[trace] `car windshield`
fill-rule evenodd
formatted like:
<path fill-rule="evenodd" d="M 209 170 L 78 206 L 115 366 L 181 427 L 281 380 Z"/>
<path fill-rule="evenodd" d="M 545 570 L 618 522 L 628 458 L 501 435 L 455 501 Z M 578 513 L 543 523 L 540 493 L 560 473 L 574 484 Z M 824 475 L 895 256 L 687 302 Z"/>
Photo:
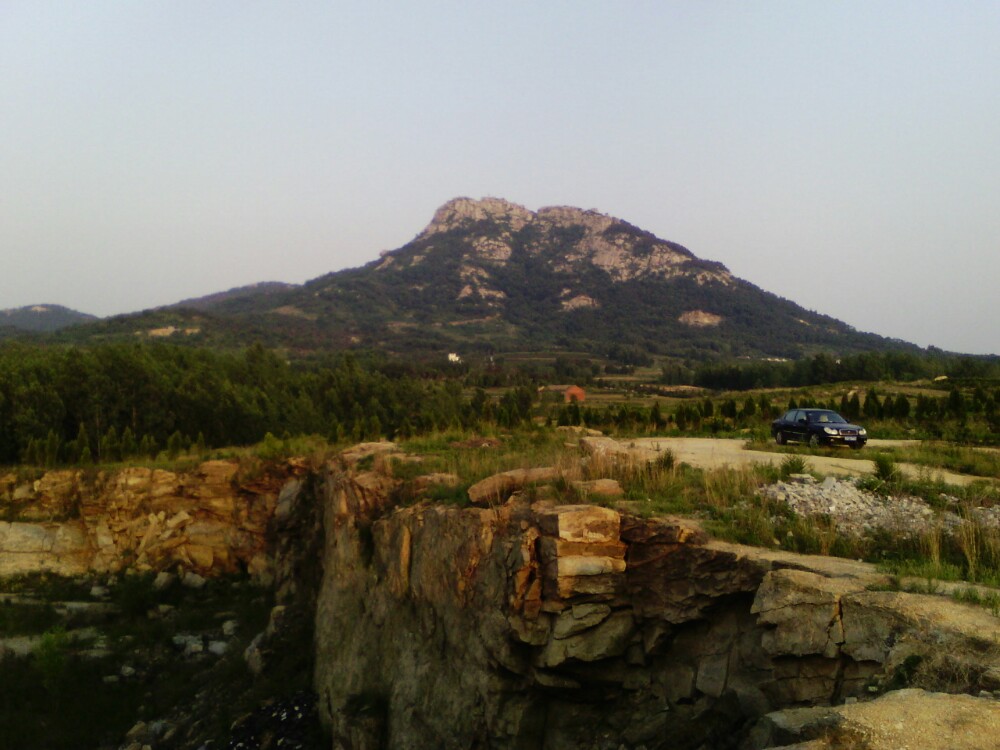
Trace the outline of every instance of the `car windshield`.
<path fill-rule="evenodd" d="M 837 413 L 832 411 L 820 411 L 818 412 L 808 412 L 807 414 L 809 422 L 822 423 L 846 423 L 846 420 Z"/>

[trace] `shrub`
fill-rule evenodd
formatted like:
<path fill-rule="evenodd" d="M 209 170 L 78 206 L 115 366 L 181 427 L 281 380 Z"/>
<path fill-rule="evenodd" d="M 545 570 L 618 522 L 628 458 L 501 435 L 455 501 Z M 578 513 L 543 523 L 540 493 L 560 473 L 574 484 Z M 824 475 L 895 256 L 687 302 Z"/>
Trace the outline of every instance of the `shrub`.
<path fill-rule="evenodd" d="M 872 458 L 875 466 L 875 477 L 886 484 L 896 485 L 902 480 L 902 475 L 896 463 L 892 457 L 886 454 L 878 453 Z"/>
<path fill-rule="evenodd" d="M 783 459 L 780 466 L 780 475 L 783 480 L 794 474 L 801 474 L 809 472 L 809 466 L 808 462 L 803 456 L 790 454 Z"/>

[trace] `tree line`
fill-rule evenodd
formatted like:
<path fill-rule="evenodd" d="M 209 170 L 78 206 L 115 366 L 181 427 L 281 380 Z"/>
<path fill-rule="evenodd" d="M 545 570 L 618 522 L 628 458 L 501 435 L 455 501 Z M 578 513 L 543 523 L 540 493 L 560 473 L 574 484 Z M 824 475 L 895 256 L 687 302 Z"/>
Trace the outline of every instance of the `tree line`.
<path fill-rule="evenodd" d="M 348 354 L 291 362 L 258 344 L 234 353 L 161 344 L 107 344 L 83 348 L 7 343 L 0 347 L 0 463 L 60 464 L 115 461 L 139 456 L 154 457 L 162 451 L 175 455 L 193 448 L 254 444 L 270 434 L 316 434 L 333 441 L 401 437 L 437 429 L 468 428 L 487 422 L 512 427 L 530 418 L 533 390 L 524 386 L 512 389 L 496 400 L 480 391 L 467 395 L 459 378 L 430 373 L 422 377 L 382 371 L 377 363 L 363 362 Z"/>
<path fill-rule="evenodd" d="M 660 381 L 668 384 L 687 383 L 716 390 L 746 390 L 781 387 L 800 387 L 850 381 L 876 382 L 885 380 L 908 381 L 946 376 L 949 380 L 969 383 L 1000 380 L 1000 358 L 945 355 L 931 351 L 926 354 L 896 351 L 884 352 L 869 352 L 837 358 L 825 352 L 794 361 L 759 361 L 716 363 L 686 366 L 677 364 L 664 367 Z"/>
<path fill-rule="evenodd" d="M 573 403 L 562 405 L 548 413 L 548 420 L 557 425 L 581 425 L 609 432 L 626 434 L 640 432 L 651 434 L 666 432 L 712 433 L 734 429 L 760 427 L 789 410 L 799 408 L 825 408 L 836 411 L 847 419 L 867 424 L 880 423 L 885 427 L 891 423 L 900 428 L 916 430 L 918 435 L 937 438 L 945 437 L 966 442 L 995 443 L 1000 437 L 1000 387 L 990 391 L 978 385 L 967 393 L 954 386 L 945 395 L 935 396 L 920 392 L 914 398 L 902 392 L 880 394 L 874 385 L 863 394 L 858 390 L 844 391 L 839 398 L 822 399 L 803 395 L 790 397 L 787 402 L 776 402 L 764 394 L 742 397 L 692 399 L 665 410 L 658 401 L 650 405 L 624 404 L 595 407 Z"/>

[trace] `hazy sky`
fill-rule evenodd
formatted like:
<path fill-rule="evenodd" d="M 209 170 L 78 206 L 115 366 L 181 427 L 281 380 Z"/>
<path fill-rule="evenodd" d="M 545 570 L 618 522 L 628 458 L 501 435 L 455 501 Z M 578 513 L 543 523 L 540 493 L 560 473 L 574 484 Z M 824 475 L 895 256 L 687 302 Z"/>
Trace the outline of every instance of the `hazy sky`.
<path fill-rule="evenodd" d="M 1000 2 L 587 2 L 246 2 L 77 2 L 3 0 L 0 17 L 0 308 L 52 302 L 100 315 L 134 311 L 261 280 L 301 281 L 366 262 L 412 239 L 449 198 L 497 196 L 528 206 L 571 205 L 610 213 L 718 262 L 756 285 L 867 331 L 966 353 L 1000 352 Z"/>

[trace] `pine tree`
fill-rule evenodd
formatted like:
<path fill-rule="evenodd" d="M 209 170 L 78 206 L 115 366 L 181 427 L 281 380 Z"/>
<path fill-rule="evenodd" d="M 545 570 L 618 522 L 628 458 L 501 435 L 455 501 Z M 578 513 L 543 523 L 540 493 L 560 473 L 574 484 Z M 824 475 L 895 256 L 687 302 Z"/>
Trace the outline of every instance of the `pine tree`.
<path fill-rule="evenodd" d="M 197 437 L 190 447 L 190 454 L 201 457 L 206 452 L 205 438 L 203 432 L 199 431 Z"/>
<path fill-rule="evenodd" d="M 771 419 L 773 416 L 773 410 L 770 402 L 765 395 L 761 394 L 759 397 L 758 410 L 761 415 L 764 419 Z"/>
<path fill-rule="evenodd" d="M 184 441 L 183 437 L 179 430 L 177 430 L 168 438 L 167 447 L 167 455 L 170 460 L 176 460 L 183 449 Z"/>
<path fill-rule="evenodd" d="M 22 451 L 21 458 L 21 462 L 25 465 L 36 465 L 39 463 L 37 446 L 39 445 L 34 437 L 28 439 L 27 443 Z"/>
<path fill-rule="evenodd" d="M 897 396 L 893 405 L 893 416 L 897 419 L 904 420 L 908 418 L 910 414 L 910 404 L 905 394 L 899 393 Z"/>
<path fill-rule="evenodd" d="M 140 442 L 138 452 L 140 456 L 152 460 L 156 458 L 157 450 L 157 445 L 155 440 L 150 434 L 144 434 Z"/>
<path fill-rule="evenodd" d="M 45 465 L 50 467 L 54 466 L 58 463 L 59 455 L 59 450 L 61 446 L 61 440 L 54 430 L 50 428 L 44 446 L 44 451 Z"/>
<path fill-rule="evenodd" d="M 128 459 L 134 457 L 138 449 L 133 432 L 130 427 L 126 427 L 122 434 L 120 445 L 120 454 L 122 459 Z"/>
<path fill-rule="evenodd" d="M 369 439 L 374 440 L 379 440 L 382 436 L 382 427 L 381 422 L 377 414 L 373 414 L 369 417 L 366 431 Z"/>
<path fill-rule="evenodd" d="M 649 421 L 654 430 L 662 430 L 665 424 L 658 399 L 654 403 L 650 410 Z"/>
<path fill-rule="evenodd" d="M 70 458 L 78 459 L 82 463 L 91 463 L 90 441 L 84 423 L 80 423 L 75 443 L 76 451 L 76 455 Z M 84 461 L 83 455 L 85 448 L 87 452 L 87 460 Z"/>
<path fill-rule="evenodd" d="M 114 462 L 120 460 L 120 443 L 118 437 L 116 428 L 112 425 L 108 429 L 101 441 L 99 447 L 99 457 L 102 462 Z"/>
<path fill-rule="evenodd" d="M 964 398 L 958 388 L 953 387 L 949 394 L 947 402 L 947 409 L 950 414 L 958 419 L 962 419 L 966 416 L 967 410 L 967 406 Z"/>
<path fill-rule="evenodd" d="M 865 399 L 863 409 L 864 416 L 870 418 L 880 418 L 882 413 L 882 405 L 878 395 L 873 387 L 867 393 Z"/>
<path fill-rule="evenodd" d="M 860 401 L 860 398 L 857 392 L 854 392 L 849 401 L 849 413 L 851 419 L 857 419 L 861 416 L 862 412 Z"/>
<path fill-rule="evenodd" d="M 688 426 L 688 408 L 682 404 L 678 409 L 675 415 L 675 418 L 678 429 L 683 432 L 687 430 Z"/>

